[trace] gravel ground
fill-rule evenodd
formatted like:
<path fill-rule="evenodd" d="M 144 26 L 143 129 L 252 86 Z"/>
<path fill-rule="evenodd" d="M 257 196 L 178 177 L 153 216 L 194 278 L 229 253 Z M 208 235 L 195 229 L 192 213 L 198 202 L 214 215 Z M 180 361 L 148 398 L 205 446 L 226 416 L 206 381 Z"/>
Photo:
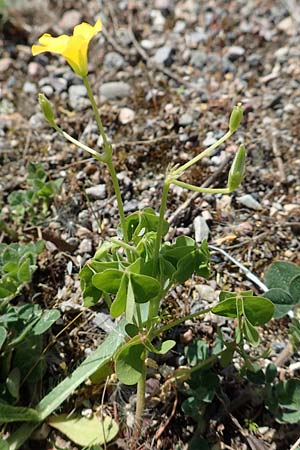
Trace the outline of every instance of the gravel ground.
<path fill-rule="evenodd" d="M 243 123 L 236 135 L 214 153 L 213 157 L 188 171 L 185 181 L 201 185 L 209 178 L 211 187 L 224 187 L 232 158 L 241 142 L 245 143 L 248 153 L 247 173 L 243 185 L 230 196 L 196 196 L 177 187 L 173 189 L 169 202 L 169 218 L 174 236 L 184 233 L 201 238 L 207 237 L 210 244 L 225 251 L 261 278 L 271 262 L 280 259 L 300 264 L 300 164 L 299 141 L 300 105 L 300 4 L 296 1 L 223 0 L 202 2 L 195 0 L 109 1 L 33 1 L 10 2 L 9 15 L 3 18 L 0 40 L 0 202 L 4 216 L 8 217 L 7 194 L 25 185 L 27 163 L 41 161 L 51 178 L 65 178 L 62 193 L 57 197 L 49 216 L 37 231 L 34 227 L 26 227 L 21 231 L 28 240 L 40 232 L 47 241 L 47 253 L 42 262 L 41 279 L 51 290 L 51 295 L 41 288 L 45 300 L 60 306 L 67 324 L 81 308 L 81 297 L 77 273 L 80 266 L 92 255 L 100 240 L 112 234 L 118 219 L 118 210 L 108 173 L 81 151 L 64 142 L 45 122 L 37 102 L 37 92 L 43 92 L 55 106 L 60 125 L 73 136 L 93 147 L 102 147 L 86 94 L 80 80 L 61 59 L 49 54 L 32 57 L 30 47 L 44 31 L 56 35 L 70 32 L 76 24 L 84 20 L 92 23 L 100 16 L 105 30 L 93 42 L 90 49 L 90 78 L 108 136 L 113 144 L 126 213 L 149 206 L 158 209 L 164 170 L 170 164 L 183 163 L 217 140 L 226 130 L 231 109 L 238 102 L 242 102 L 245 111 Z M 213 277 L 205 283 L 197 278 L 171 293 L 168 302 L 175 311 L 193 312 L 199 303 L 204 306 L 215 301 L 220 290 L 249 289 L 261 291 L 223 255 L 216 250 L 213 254 Z M 294 427 L 280 426 L 269 418 L 257 419 L 261 429 L 258 435 L 262 446 L 250 444 L 236 424 L 224 421 L 227 428 L 206 425 L 218 443 L 211 448 L 287 450 L 298 437 Z M 99 342 L 98 312 L 84 313 L 84 321 L 78 321 L 64 343 L 68 367 L 72 369 L 78 359 Z M 193 426 L 182 414 L 179 406 L 172 421 L 153 448 L 162 449 L 184 448 Z M 265 341 L 273 348 L 269 359 L 274 360 L 286 346 L 288 318 L 278 322 L 273 321 L 264 331 Z M 187 342 L 196 336 L 212 339 L 217 325 L 210 316 L 199 324 L 188 324 L 178 331 L 178 336 Z M 168 408 L 162 406 L 160 411 L 149 413 L 150 442 L 162 417 L 169 414 Z M 292 354 L 282 364 L 281 370 L 288 372 L 290 364 L 297 362 L 300 354 Z M 56 435 L 56 445 L 69 445 Z M 73 273 L 66 266 L 71 260 Z"/>

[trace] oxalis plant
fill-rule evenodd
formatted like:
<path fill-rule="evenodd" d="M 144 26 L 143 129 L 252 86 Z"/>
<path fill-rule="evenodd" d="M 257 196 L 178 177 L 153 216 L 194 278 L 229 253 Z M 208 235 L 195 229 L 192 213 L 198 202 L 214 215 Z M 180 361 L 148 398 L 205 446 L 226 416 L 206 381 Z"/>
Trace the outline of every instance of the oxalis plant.
<path fill-rule="evenodd" d="M 104 240 L 91 260 L 87 262 L 80 272 L 81 283 L 85 305 L 89 307 L 96 305 L 101 299 L 105 302 L 113 318 L 124 317 L 126 336 L 123 343 L 111 356 L 113 360 L 116 374 L 121 383 L 128 385 L 137 385 L 136 418 L 136 431 L 140 430 L 145 402 L 147 367 L 154 364 L 151 357 L 156 354 L 165 354 L 175 346 L 176 342 L 172 340 L 163 340 L 163 336 L 166 331 L 189 319 L 197 317 L 209 312 L 236 319 L 235 334 L 231 342 L 222 338 L 222 350 L 213 357 L 222 357 L 223 364 L 231 362 L 234 353 L 238 352 L 245 360 L 246 368 L 251 369 L 252 363 L 243 346 L 247 340 L 257 347 L 259 343 L 259 334 L 256 327 L 264 324 L 273 317 L 274 308 L 271 301 L 262 297 L 255 297 L 251 291 L 239 292 L 221 292 L 218 305 L 184 317 L 174 318 L 167 315 L 161 307 L 162 301 L 172 287 L 177 284 L 182 284 L 194 274 L 207 279 L 210 275 L 210 256 L 207 242 L 203 241 L 199 246 L 191 237 L 183 235 L 170 242 L 165 240 L 169 227 L 166 217 L 167 201 L 171 184 L 190 190 L 206 194 L 229 194 L 237 188 L 244 178 L 246 152 L 243 144 L 239 147 L 229 172 L 227 186 L 223 188 L 202 188 L 181 180 L 187 170 L 205 157 L 209 157 L 215 149 L 228 140 L 237 131 L 244 113 L 240 104 L 234 107 L 230 117 L 228 131 L 215 143 L 183 165 L 169 166 L 166 171 L 162 188 L 159 213 L 150 208 L 146 208 L 125 216 L 122 198 L 114 163 L 112 146 L 107 137 L 88 78 L 87 54 L 89 42 L 103 28 L 99 19 L 93 27 L 84 22 L 75 27 L 72 36 L 62 35 L 57 38 L 45 33 L 39 40 L 39 44 L 32 47 L 33 56 L 45 52 L 52 52 L 63 56 L 77 75 L 82 78 L 91 104 L 103 143 L 101 153 L 80 142 L 64 131 L 57 123 L 51 104 L 43 94 L 39 94 L 39 103 L 47 121 L 63 138 L 92 155 L 99 163 L 106 166 L 111 176 L 119 211 L 120 223 L 115 236 Z M 187 368 L 177 372 L 178 378 L 187 379 L 191 373 Z M 194 371 L 201 368 L 205 361 L 192 369 Z"/>

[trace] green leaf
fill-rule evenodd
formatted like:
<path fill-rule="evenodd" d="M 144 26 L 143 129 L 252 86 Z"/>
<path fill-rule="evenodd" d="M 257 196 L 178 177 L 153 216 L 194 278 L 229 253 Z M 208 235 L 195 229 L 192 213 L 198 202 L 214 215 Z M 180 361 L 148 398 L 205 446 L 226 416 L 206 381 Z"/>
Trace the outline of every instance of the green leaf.
<path fill-rule="evenodd" d="M 7 336 L 7 332 L 5 328 L 2 326 L 0 326 L 0 351 L 5 341 Z"/>
<path fill-rule="evenodd" d="M 43 421 L 71 395 L 77 388 L 77 387 L 87 379 L 98 369 L 109 362 L 116 351 L 124 342 L 125 337 L 124 322 L 123 320 L 109 335 L 101 345 L 90 355 L 84 360 L 76 370 L 58 385 L 49 392 L 39 403 L 36 407 L 41 421 Z M 10 450 L 16 450 L 22 446 L 25 441 L 29 438 L 31 434 L 37 426 L 35 425 L 27 425 L 25 424 L 17 429 L 8 439 L 9 446 Z"/>
<path fill-rule="evenodd" d="M 108 269 L 101 273 L 93 275 L 92 280 L 93 285 L 98 289 L 108 293 L 115 294 L 118 292 L 123 274 L 123 272 L 119 270 L 113 269 Z"/>
<path fill-rule="evenodd" d="M 286 262 L 273 262 L 265 274 L 265 283 L 269 289 L 274 288 L 279 288 L 289 292 L 289 286 L 292 279 L 296 276 L 300 274 L 300 268 L 296 265 L 292 263 Z"/>
<path fill-rule="evenodd" d="M 274 311 L 274 306 L 272 302 L 268 299 L 263 297 L 254 296 L 246 297 L 243 297 L 244 303 L 244 310 L 247 317 L 251 324 L 255 326 L 259 326 L 263 325 L 269 321 L 273 317 Z"/>
<path fill-rule="evenodd" d="M 154 347 L 150 342 L 145 343 L 145 345 L 149 350 L 150 351 L 156 354 L 160 354 L 163 355 L 167 353 L 176 345 L 176 341 L 172 340 L 169 340 L 162 342 L 158 348 Z"/>
<path fill-rule="evenodd" d="M 126 332 L 130 338 L 132 338 L 138 335 L 139 331 L 139 329 L 135 324 L 129 323 L 125 326 L 125 328 Z"/>
<path fill-rule="evenodd" d="M 276 392 L 278 396 L 278 403 L 283 407 L 290 410 L 295 410 L 300 411 L 300 379 L 296 378 L 292 378 L 288 380 L 280 382 L 276 387 Z"/>
<path fill-rule="evenodd" d="M 127 291 L 128 280 L 127 275 L 123 274 L 118 291 L 116 297 L 111 306 L 110 310 L 110 314 L 114 317 L 118 317 L 125 312 L 126 307 L 126 303 Z"/>
<path fill-rule="evenodd" d="M 277 367 L 273 363 L 269 363 L 266 369 L 265 378 L 266 376 L 266 382 L 268 383 L 272 383 L 276 377 L 277 375 Z"/>
<path fill-rule="evenodd" d="M 9 374 L 6 380 L 6 386 L 9 392 L 14 399 L 19 400 L 19 396 L 20 382 L 21 377 L 20 370 L 16 367 L 12 369 L 12 370 Z"/>
<path fill-rule="evenodd" d="M 289 289 L 289 291 L 293 299 L 294 303 L 300 303 L 300 269 L 299 271 L 299 275 L 294 276 L 290 282 Z"/>
<path fill-rule="evenodd" d="M 9 445 L 7 441 L 3 439 L 0 438 L 1 439 L 0 442 L 0 450 L 9 450 Z"/>
<path fill-rule="evenodd" d="M 232 361 L 235 350 L 234 345 L 227 344 L 227 347 L 223 352 L 221 356 L 220 361 L 222 367 L 227 367 L 231 362 Z"/>
<path fill-rule="evenodd" d="M 131 273 L 130 278 L 132 283 L 132 287 L 134 292 L 135 300 L 138 303 L 145 303 L 159 294 L 161 288 L 159 282 L 154 278 L 146 275 L 136 274 Z"/>
<path fill-rule="evenodd" d="M 27 258 L 26 260 L 24 260 L 20 267 L 18 271 L 18 279 L 24 283 L 29 282 L 31 279 L 30 262 Z"/>
<path fill-rule="evenodd" d="M 40 335 L 44 333 L 46 331 L 58 320 L 60 316 L 60 312 L 55 309 L 51 309 L 53 310 L 44 310 L 44 311 L 41 317 L 37 323 L 33 328 L 33 333 L 36 335 Z"/>
<path fill-rule="evenodd" d="M 274 304 L 282 305 L 286 305 L 286 306 L 295 304 L 294 303 L 294 301 L 290 294 L 286 291 L 280 288 L 272 288 L 264 294 L 266 298 L 270 299 Z M 290 310 L 292 306 L 289 306 Z"/>
<path fill-rule="evenodd" d="M 137 384 L 143 372 L 144 363 L 143 356 L 145 348 L 142 344 L 138 344 L 134 345 L 128 345 L 123 348 L 118 354 L 116 359 L 115 364 L 116 373 L 121 383 L 128 385 L 133 385 Z"/>
<path fill-rule="evenodd" d="M 40 420 L 39 414 L 36 410 L 29 408 L 13 406 L 1 403 L 0 404 L 0 423 L 23 422 L 39 422 Z"/>
<path fill-rule="evenodd" d="M 244 319 L 243 329 L 246 339 L 255 347 L 257 347 L 258 346 L 260 342 L 260 338 L 259 334 L 256 329 L 250 322 L 247 318 L 246 316 Z"/>
<path fill-rule="evenodd" d="M 118 424 L 110 417 L 105 417 L 102 422 L 94 415 L 91 419 L 78 415 L 69 416 L 66 414 L 61 414 L 59 415 L 49 417 L 48 422 L 50 426 L 58 430 L 68 437 L 74 443 L 83 447 L 88 447 L 92 445 L 100 445 L 108 442 L 115 438 L 118 433 Z"/>
<path fill-rule="evenodd" d="M 214 307 L 212 308 L 212 312 L 221 316 L 235 318 L 237 317 L 236 298 L 237 297 L 230 297 L 222 301 Z"/>
<path fill-rule="evenodd" d="M 194 366 L 208 358 L 209 354 L 209 348 L 208 344 L 201 339 L 196 339 L 196 340 L 184 349 L 184 353 L 187 359 L 188 364 L 192 366 Z"/>
<path fill-rule="evenodd" d="M 134 316 L 135 302 L 135 297 L 133 289 L 131 277 L 129 277 L 128 280 L 127 292 L 126 299 L 126 308 L 125 313 L 126 319 L 129 323 L 132 322 L 133 314 Z"/>
<path fill-rule="evenodd" d="M 287 314 L 292 308 L 294 301 L 290 294 L 286 291 L 282 289 L 278 288 L 272 288 L 264 294 L 265 298 L 269 299 L 274 303 L 275 309 L 274 317 L 276 318 L 280 318 Z"/>
<path fill-rule="evenodd" d="M 129 240 L 133 240 L 136 246 L 146 233 L 151 232 L 156 232 L 158 227 L 159 217 L 152 208 L 146 208 L 142 211 L 137 211 L 133 213 L 127 217 L 125 222 L 128 238 Z M 168 232 L 169 226 L 168 222 L 165 220 L 163 220 L 163 228 L 162 232 L 163 236 Z"/>

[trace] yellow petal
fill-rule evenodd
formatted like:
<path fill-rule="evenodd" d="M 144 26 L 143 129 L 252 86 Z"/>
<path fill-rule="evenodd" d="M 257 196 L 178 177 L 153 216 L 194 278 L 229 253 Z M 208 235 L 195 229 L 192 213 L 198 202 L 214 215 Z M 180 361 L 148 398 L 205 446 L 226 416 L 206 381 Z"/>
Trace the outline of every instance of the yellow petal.
<path fill-rule="evenodd" d="M 88 43 L 86 39 L 82 36 L 72 36 L 69 40 L 68 44 L 62 54 L 70 65 L 74 71 L 76 73 L 81 76 L 85 76 L 87 73 L 87 55 Z"/>
<path fill-rule="evenodd" d="M 102 30 L 102 23 L 100 19 L 98 19 L 95 25 L 91 26 L 90 24 L 84 22 L 74 27 L 73 36 L 82 36 L 89 42 L 96 34 Z"/>
<path fill-rule="evenodd" d="M 49 34 L 44 34 L 39 40 L 40 45 L 36 45 L 32 46 L 32 51 L 33 55 L 48 51 L 60 54 L 62 54 L 67 46 L 70 39 L 70 37 L 66 35 L 62 35 L 58 37 L 53 37 Z"/>

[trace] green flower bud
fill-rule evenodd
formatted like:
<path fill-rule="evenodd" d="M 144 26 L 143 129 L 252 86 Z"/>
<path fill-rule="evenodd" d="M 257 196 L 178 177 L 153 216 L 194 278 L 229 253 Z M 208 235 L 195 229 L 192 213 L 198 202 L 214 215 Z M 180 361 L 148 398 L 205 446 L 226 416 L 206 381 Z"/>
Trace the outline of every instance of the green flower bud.
<path fill-rule="evenodd" d="M 49 123 L 49 124 L 53 126 L 55 123 L 55 118 L 51 104 L 44 94 L 40 93 L 39 92 L 38 97 L 39 103 L 45 118 Z"/>
<path fill-rule="evenodd" d="M 235 132 L 238 128 L 240 124 L 243 117 L 243 109 L 241 103 L 240 103 L 235 106 L 234 107 L 231 114 L 229 122 L 229 129 L 231 133 Z"/>
<path fill-rule="evenodd" d="M 241 145 L 235 157 L 229 172 L 227 185 L 230 191 L 237 189 L 243 180 L 245 173 L 246 150 L 244 145 Z"/>

